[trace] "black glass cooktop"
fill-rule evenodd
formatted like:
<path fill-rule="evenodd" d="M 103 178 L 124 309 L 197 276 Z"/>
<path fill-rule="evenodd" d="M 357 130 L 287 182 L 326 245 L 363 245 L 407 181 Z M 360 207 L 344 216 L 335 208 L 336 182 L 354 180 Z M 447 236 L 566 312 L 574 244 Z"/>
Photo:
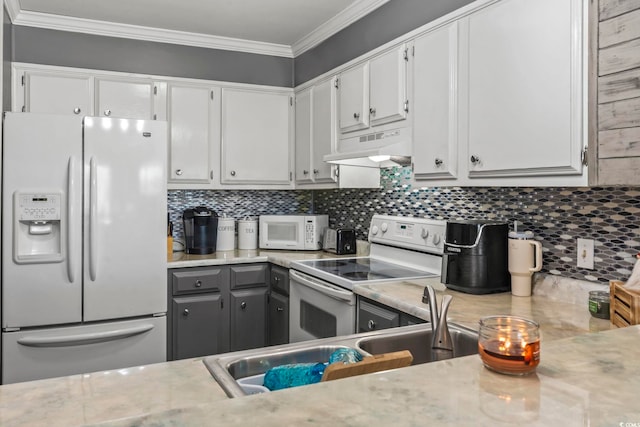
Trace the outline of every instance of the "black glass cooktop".
<path fill-rule="evenodd" d="M 343 259 L 332 259 L 310 260 L 301 261 L 307 266 L 351 281 L 361 281 L 412 278 L 417 277 L 424 277 L 432 275 L 424 271 L 410 268 L 373 258 L 347 258 Z"/>

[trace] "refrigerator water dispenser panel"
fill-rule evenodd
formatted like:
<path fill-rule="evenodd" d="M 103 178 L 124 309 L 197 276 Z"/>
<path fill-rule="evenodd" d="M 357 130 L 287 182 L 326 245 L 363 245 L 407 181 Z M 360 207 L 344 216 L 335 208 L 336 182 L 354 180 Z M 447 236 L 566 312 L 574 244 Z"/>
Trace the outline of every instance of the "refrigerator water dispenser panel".
<path fill-rule="evenodd" d="M 63 244 L 61 228 L 61 218 L 62 194 L 58 192 L 37 193 L 33 192 L 15 192 L 14 197 L 14 261 L 19 264 L 28 263 L 36 263 L 59 262 L 63 261 Z"/>

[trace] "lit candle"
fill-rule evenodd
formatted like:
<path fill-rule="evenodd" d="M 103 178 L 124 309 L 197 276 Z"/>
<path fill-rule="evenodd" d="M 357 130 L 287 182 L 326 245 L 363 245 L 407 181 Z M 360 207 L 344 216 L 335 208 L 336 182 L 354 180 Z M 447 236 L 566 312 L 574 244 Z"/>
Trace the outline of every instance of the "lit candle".
<path fill-rule="evenodd" d="M 488 368 L 501 373 L 520 375 L 534 372 L 540 360 L 540 343 L 539 326 L 535 321 L 513 316 L 491 316 L 480 319 L 479 342 L 478 340 L 479 353 L 484 365 Z"/>

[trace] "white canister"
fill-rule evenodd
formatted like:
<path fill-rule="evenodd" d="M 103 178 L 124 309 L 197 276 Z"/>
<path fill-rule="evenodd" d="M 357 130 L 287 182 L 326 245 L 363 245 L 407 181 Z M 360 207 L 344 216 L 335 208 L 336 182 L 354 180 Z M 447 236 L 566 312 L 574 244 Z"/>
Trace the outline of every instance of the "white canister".
<path fill-rule="evenodd" d="M 238 249 L 243 250 L 253 250 L 257 249 L 258 243 L 258 221 L 247 217 L 243 220 L 238 220 Z"/>
<path fill-rule="evenodd" d="M 235 218 L 219 217 L 218 220 L 217 238 L 217 242 L 216 251 L 230 251 L 235 249 Z"/>

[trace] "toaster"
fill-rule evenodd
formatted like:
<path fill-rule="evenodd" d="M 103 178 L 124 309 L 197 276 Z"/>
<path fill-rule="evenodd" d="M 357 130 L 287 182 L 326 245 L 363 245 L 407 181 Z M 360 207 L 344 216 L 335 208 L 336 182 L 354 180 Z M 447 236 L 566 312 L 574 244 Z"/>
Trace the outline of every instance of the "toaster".
<path fill-rule="evenodd" d="M 349 254 L 356 254 L 356 239 L 355 230 L 343 228 L 333 229 L 329 228 L 325 230 L 323 241 L 323 250 L 340 255 Z"/>

